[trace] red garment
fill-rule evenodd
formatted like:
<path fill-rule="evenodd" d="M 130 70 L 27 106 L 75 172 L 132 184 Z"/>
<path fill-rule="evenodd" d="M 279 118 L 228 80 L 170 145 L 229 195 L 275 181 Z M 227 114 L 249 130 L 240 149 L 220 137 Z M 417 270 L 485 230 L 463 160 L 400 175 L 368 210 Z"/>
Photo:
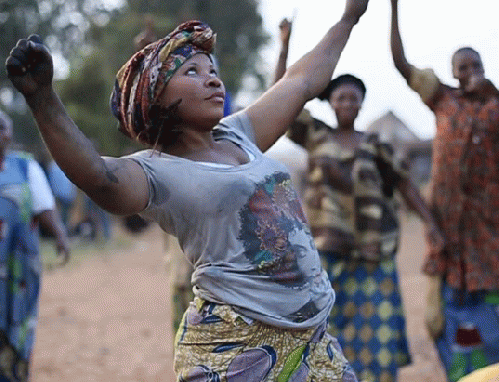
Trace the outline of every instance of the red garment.
<path fill-rule="evenodd" d="M 483 290 L 499 290 L 499 97 L 495 96 L 484 99 L 464 93 L 460 90 L 440 84 L 434 95 L 426 102 L 436 117 L 436 134 L 433 145 L 432 195 L 431 204 L 443 230 L 447 243 L 445 249 L 437 248 L 430 243 L 429 255 L 423 270 L 429 275 L 446 274 L 446 281 L 451 287 L 464 288 L 470 291 Z"/>

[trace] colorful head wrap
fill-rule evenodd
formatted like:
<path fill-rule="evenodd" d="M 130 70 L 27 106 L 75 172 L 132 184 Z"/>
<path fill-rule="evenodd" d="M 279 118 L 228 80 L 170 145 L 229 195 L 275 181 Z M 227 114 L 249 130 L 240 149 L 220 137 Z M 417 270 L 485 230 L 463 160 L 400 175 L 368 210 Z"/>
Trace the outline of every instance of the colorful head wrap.
<path fill-rule="evenodd" d="M 119 130 L 129 137 L 147 144 L 152 144 L 157 140 L 158 128 L 153 125 L 161 122 L 157 110 L 157 100 L 172 76 L 183 63 L 197 53 L 211 54 L 215 45 L 216 36 L 208 25 L 199 21 L 189 21 L 180 25 L 172 32 L 164 38 L 152 43 L 133 55 L 129 61 L 117 72 L 115 87 L 111 96 L 111 109 L 113 114 L 120 122 Z M 150 113 L 153 105 L 155 112 Z M 152 134 L 152 130 L 157 132 Z"/>

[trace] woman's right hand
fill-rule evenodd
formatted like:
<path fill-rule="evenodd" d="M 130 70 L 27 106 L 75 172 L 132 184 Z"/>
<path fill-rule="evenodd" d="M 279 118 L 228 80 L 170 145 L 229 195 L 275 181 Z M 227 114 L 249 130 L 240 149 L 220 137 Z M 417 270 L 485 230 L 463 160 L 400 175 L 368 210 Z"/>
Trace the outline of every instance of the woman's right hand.
<path fill-rule="evenodd" d="M 46 47 L 38 35 L 31 35 L 26 39 L 21 39 L 11 51 L 9 56 L 6 61 L 6 67 L 8 76 L 15 88 L 27 98 L 47 88 L 51 88 L 53 76 L 53 65 L 51 55 Z"/>

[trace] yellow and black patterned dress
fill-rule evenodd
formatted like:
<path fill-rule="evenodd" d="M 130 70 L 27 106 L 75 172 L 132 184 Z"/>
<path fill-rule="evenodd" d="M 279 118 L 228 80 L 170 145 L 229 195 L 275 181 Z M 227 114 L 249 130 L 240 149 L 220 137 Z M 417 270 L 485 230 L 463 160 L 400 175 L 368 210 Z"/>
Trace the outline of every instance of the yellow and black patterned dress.
<path fill-rule="evenodd" d="M 335 142 L 332 128 L 303 112 L 289 133 L 291 139 L 306 148 L 309 154 L 309 173 L 304 198 L 305 211 L 322 261 L 336 294 L 336 300 L 329 318 L 330 333 L 337 338 L 345 355 L 358 375 L 359 380 L 389 382 L 396 380 L 397 369 L 410 362 L 406 333 L 406 325 L 394 257 L 397 249 L 399 230 L 395 209 L 394 191 L 401 179 L 408 176 L 403 164 L 398 165 L 393 159 L 393 152 L 390 146 L 379 142 L 375 134 L 367 134 L 356 149 L 347 149 Z"/>

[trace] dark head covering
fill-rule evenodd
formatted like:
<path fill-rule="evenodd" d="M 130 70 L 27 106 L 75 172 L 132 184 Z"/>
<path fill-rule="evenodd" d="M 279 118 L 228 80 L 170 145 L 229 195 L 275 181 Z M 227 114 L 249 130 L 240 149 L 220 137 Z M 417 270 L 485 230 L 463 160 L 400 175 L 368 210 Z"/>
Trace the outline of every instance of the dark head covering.
<path fill-rule="evenodd" d="M 133 55 L 129 61 L 117 72 L 115 87 L 111 96 L 111 109 L 113 114 L 119 121 L 119 130 L 129 137 L 146 144 L 153 144 L 157 139 L 157 129 L 151 129 L 154 124 L 160 123 L 157 102 L 166 85 L 173 75 L 183 64 L 187 60 L 197 53 L 211 54 L 215 45 L 216 36 L 208 25 L 199 21 L 189 21 L 180 25 L 166 37 L 152 43 Z M 151 136 L 150 131 L 156 131 L 155 136 Z M 150 112 L 154 106 L 154 113 Z"/>
<path fill-rule="evenodd" d="M 325 90 L 316 97 L 322 100 L 329 100 L 332 92 L 341 85 L 346 84 L 352 84 L 358 87 L 362 94 L 364 99 L 366 92 L 366 88 L 364 82 L 358 78 L 350 74 L 345 74 L 337 77 L 331 80 Z"/>

